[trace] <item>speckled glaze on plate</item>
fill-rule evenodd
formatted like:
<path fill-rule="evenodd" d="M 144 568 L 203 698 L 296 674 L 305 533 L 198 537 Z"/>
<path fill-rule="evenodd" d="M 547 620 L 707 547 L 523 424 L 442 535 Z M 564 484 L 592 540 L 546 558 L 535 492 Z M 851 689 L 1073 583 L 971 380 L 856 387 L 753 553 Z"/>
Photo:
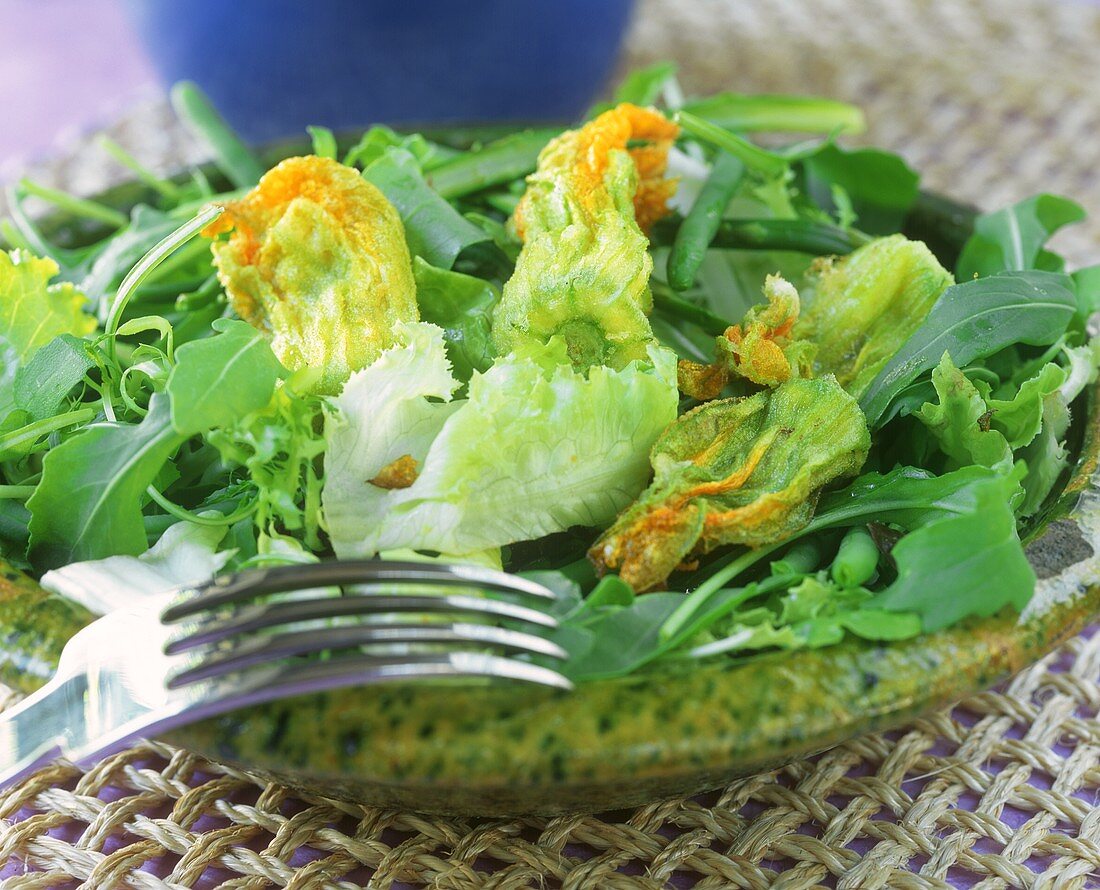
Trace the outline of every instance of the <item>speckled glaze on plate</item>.
<path fill-rule="evenodd" d="M 719 659 L 676 672 L 663 671 L 583 684 L 571 694 L 511 686 L 400 685 L 342 690 L 256 706 L 175 731 L 166 740 L 215 760 L 230 763 L 302 790 L 363 803 L 435 813 L 506 815 L 611 809 L 718 787 L 731 779 L 829 747 L 860 733 L 887 728 L 986 688 L 1020 670 L 1087 625 L 1100 608 L 1100 496 L 1094 485 L 1100 451 L 1099 386 L 1079 408 L 1077 464 L 1063 492 L 1031 535 L 1026 549 L 1040 582 L 1027 612 L 973 621 L 917 639 L 884 645 L 853 640 L 825 649 L 767 656 L 744 663 Z M 28 690 L 42 683 L 62 644 L 88 617 L 15 573 L 0 573 L 0 679 Z M 965 235 L 972 213 L 957 205 L 926 197 L 907 229 L 949 257 Z M 133 201 L 133 190 L 113 195 L 120 205 Z"/>

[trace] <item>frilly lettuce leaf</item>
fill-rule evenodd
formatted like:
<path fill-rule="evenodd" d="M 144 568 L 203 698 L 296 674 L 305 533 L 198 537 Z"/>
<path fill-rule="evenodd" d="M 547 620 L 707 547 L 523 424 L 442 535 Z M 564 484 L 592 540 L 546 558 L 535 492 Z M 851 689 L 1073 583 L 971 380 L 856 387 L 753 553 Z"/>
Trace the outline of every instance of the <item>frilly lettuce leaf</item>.
<path fill-rule="evenodd" d="M 846 390 L 858 398 L 876 375 L 921 324 L 934 303 L 954 280 L 922 242 L 910 241 L 900 234 L 874 240 L 839 261 L 820 261 L 810 289 L 803 292 L 804 307 L 793 334 L 816 344 L 814 371 L 817 375 L 832 373 Z"/>
<path fill-rule="evenodd" d="M 759 546 L 794 535 L 811 519 L 820 489 L 830 481 L 856 474 L 866 458 L 871 441 L 866 423 L 856 401 L 831 376 L 812 380 L 797 378 L 746 398 L 711 401 L 683 415 L 660 437 L 653 449 L 654 482 L 594 545 L 588 554 L 600 573 L 611 569 L 640 592 L 655 587 L 690 556 L 730 544 Z"/>
<path fill-rule="evenodd" d="M 410 257 L 400 216 L 381 191 L 350 168 L 329 159 L 312 156 L 289 158 L 270 170 L 244 198 L 226 206 L 224 214 L 204 231 L 210 236 L 229 231 L 231 237 L 211 243 L 219 276 L 237 314 L 269 335 L 275 355 L 290 371 L 309 367 L 323 370 L 316 390 L 334 394 L 352 372 L 366 366 L 391 344 L 394 323 L 418 319 Z"/>
<path fill-rule="evenodd" d="M 679 129 L 656 111 L 624 104 L 551 141 L 541 153 L 537 171 L 528 178 L 528 189 L 516 210 L 515 225 L 525 242 L 494 316 L 493 333 L 497 352 L 506 354 L 525 344 L 540 344 L 559 336 L 566 344 L 569 359 L 577 369 L 604 364 L 620 370 L 634 359 L 646 361 L 653 334 L 646 316 L 653 303 L 648 284 L 652 263 L 644 228 L 666 212 L 666 201 L 676 184 L 664 178 L 668 151 Z"/>
<path fill-rule="evenodd" d="M 929 430 L 943 452 L 950 460 L 952 468 L 974 464 L 1006 471 L 1012 465 L 1012 450 L 1004 434 L 991 426 L 994 413 L 979 390 L 951 360 L 950 355 L 946 353 L 932 373 L 932 383 L 938 397 L 938 403 L 926 402 L 915 415 Z"/>
<path fill-rule="evenodd" d="M 557 532 L 576 525 L 603 527 L 643 488 L 648 474 L 648 451 L 660 433 L 676 416 L 675 359 L 669 351 L 652 346 L 646 362 L 631 363 L 621 370 L 595 366 L 585 375 L 570 368 L 560 341 L 529 348 L 496 362 L 486 373 L 473 375 L 467 399 L 450 401 L 460 384 L 449 370 L 442 329 L 425 323 L 397 327 L 400 343 L 348 381 L 326 421 L 324 517 L 335 552 L 342 558 L 406 548 L 434 551 L 459 556 Z"/>

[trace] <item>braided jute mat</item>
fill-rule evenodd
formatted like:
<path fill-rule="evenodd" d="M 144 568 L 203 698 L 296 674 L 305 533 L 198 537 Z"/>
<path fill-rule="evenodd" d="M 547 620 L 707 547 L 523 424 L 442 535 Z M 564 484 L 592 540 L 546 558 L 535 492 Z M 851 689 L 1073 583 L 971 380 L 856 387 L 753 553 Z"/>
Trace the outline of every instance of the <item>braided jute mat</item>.
<path fill-rule="evenodd" d="M 897 731 L 856 739 L 816 758 L 734 783 L 720 792 L 603 815 L 511 820 L 442 819 L 306 798 L 156 742 L 138 746 L 83 772 L 63 764 L 44 770 L 0 799 L 0 888 L 11 888 L 353 888 L 360 887 L 507 888 L 753 888 L 1100 887 L 1100 631 L 1077 638 L 1001 688 Z M 1076 263 L 1100 262 L 1100 84 L 1100 5 L 1070 0 L 759 0 L 646 0 L 629 39 L 623 67 L 660 59 L 677 59 L 686 89 L 821 93 L 855 101 L 868 111 L 867 141 L 899 150 L 924 174 L 924 184 L 992 208 L 1045 189 L 1080 199 L 1095 219 L 1060 238 L 1059 245 Z M 113 136 L 151 165 L 167 170 L 198 157 L 161 103 L 149 103 L 112 128 Z M 124 175 L 87 146 L 33 172 L 38 180 L 90 193 Z"/>

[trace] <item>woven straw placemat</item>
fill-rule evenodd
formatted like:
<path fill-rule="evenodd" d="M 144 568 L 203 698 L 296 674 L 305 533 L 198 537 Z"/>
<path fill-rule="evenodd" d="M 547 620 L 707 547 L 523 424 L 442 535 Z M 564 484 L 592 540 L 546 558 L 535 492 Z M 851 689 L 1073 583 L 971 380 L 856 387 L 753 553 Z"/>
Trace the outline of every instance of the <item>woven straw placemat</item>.
<path fill-rule="evenodd" d="M 720 792 L 603 815 L 511 820 L 441 819 L 307 798 L 160 744 L 145 744 L 105 761 L 87 773 L 59 764 L 0 796 L 1 888 L 269 888 L 359 887 L 510 888 L 759 888 L 1100 887 L 1100 632 L 1077 638 L 1008 684 L 899 731 L 854 740 L 818 757 L 734 783 Z M 795 91 L 831 95 L 863 104 L 871 125 L 865 140 L 901 151 L 924 175 L 924 184 L 986 206 L 998 206 L 1045 189 L 1081 200 L 1095 220 L 1061 236 L 1058 245 L 1077 263 L 1100 261 L 1100 179 L 1095 171 L 1100 135 L 1100 6 L 1072 0 L 877 0 L 646 0 L 628 42 L 623 68 L 659 59 L 677 59 L 687 90 Z M 151 102 L 112 127 L 112 135 L 152 166 L 168 170 L 198 158 L 196 147 L 177 129 L 163 104 Z M 124 174 L 87 147 L 33 172 L 40 181 L 91 193 Z"/>

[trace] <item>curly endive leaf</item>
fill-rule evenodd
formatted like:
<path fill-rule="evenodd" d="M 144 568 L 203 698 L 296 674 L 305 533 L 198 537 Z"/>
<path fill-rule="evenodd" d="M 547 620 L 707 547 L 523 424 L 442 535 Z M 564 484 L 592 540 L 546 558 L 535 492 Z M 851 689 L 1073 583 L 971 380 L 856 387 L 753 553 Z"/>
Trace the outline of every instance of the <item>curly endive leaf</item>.
<path fill-rule="evenodd" d="M 525 242 L 494 316 L 494 341 L 499 354 L 506 354 L 527 343 L 547 343 L 554 335 L 565 341 L 570 360 L 577 369 L 603 364 L 620 369 L 634 359 L 645 360 L 653 335 L 646 315 L 653 303 L 648 284 L 652 262 L 644 229 L 666 212 L 666 202 L 676 183 L 664 178 L 669 149 L 678 132 L 677 126 L 655 111 L 623 103 L 580 128 L 559 135 L 541 152 L 537 171 L 528 178 L 528 188 L 515 213 L 515 224 Z"/>
<path fill-rule="evenodd" d="M 270 335 L 272 348 L 281 362 L 292 371 L 307 367 L 323 369 L 317 391 L 334 394 L 351 373 L 369 364 L 392 344 L 394 323 L 417 320 L 416 289 L 400 216 L 383 194 L 354 170 L 329 159 L 311 156 L 287 159 L 268 172 L 245 198 L 227 205 L 221 217 L 203 232 L 209 236 L 229 231 L 229 239 L 213 241 L 212 247 L 220 278 L 238 315 Z"/>
<path fill-rule="evenodd" d="M 638 591 L 658 586 L 687 557 L 729 544 L 757 546 L 790 536 L 811 520 L 819 491 L 829 481 L 856 474 L 866 458 L 871 439 L 857 402 L 830 376 L 817 379 L 793 379 L 772 390 L 765 390 L 750 397 L 709 402 L 680 417 L 658 440 L 650 457 L 656 476 L 648 489 L 593 546 L 589 555 L 600 571 L 615 570 Z"/>

